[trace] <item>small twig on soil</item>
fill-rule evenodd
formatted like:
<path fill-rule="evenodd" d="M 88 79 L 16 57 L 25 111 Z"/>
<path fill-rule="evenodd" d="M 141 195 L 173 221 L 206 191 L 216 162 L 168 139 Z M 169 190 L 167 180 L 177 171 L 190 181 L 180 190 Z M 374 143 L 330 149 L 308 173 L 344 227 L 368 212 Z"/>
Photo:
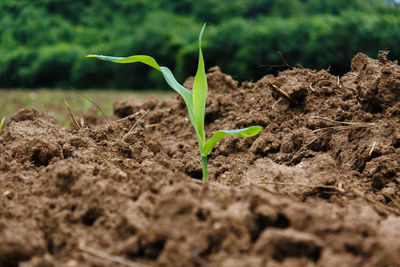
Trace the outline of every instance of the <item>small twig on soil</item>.
<path fill-rule="evenodd" d="M 315 92 L 315 90 L 312 86 L 312 82 L 309 87 L 311 91 Z"/>
<path fill-rule="evenodd" d="M 76 120 L 73 114 L 71 109 L 66 100 L 65 98 L 64 101 L 64 102 L 71 118 L 73 122 L 73 124 L 77 130 L 81 129 L 81 127 Z"/>
<path fill-rule="evenodd" d="M 111 125 L 110 121 L 109 121 L 104 113 L 98 104 L 97 104 L 88 97 L 86 96 L 82 93 L 75 89 L 73 89 L 75 92 L 86 99 L 94 105 L 95 105 L 100 112 L 108 123 L 110 127 Z"/>
<path fill-rule="evenodd" d="M 349 188 L 349 192 L 351 192 L 356 195 L 368 201 L 369 202 L 389 211 L 396 214 L 396 215 L 400 216 L 400 211 L 396 209 L 389 207 L 383 204 L 368 197 L 366 195 L 359 191 L 354 188 L 350 187 L 352 188 Z"/>
<path fill-rule="evenodd" d="M 325 79 L 321 79 L 316 82 L 315 86 L 319 86 L 321 83 L 325 82 L 325 83 L 321 85 L 323 86 L 327 86 L 331 84 L 332 83 L 331 79 L 327 78 L 323 78 Z"/>
<path fill-rule="evenodd" d="M 361 125 L 367 127 L 367 126 L 371 126 L 375 125 L 374 123 L 370 123 L 356 122 L 347 122 L 337 121 L 326 117 L 318 116 L 310 116 L 310 119 L 314 119 L 314 118 L 318 119 L 322 119 L 328 121 L 340 124 L 353 125 L 357 126 Z"/>
<path fill-rule="evenodd" d="M 376 125 L 374 123 L 370 123 L 350 122 L 344 122 L 333 120 L 329 118 L 318 116 L 311 116 L 310 119 L 316 118 L 318 119 L 322 119 L 331 122 L 341 124 L 346 124 L 343 126 L 331 126 L 318 129 L 312 131 L 312 133 L 315 133 L 320 132 L 326 130 L 347 130 L 351 129 L 367 127 Z M 307 147 L 323 135 L 330 132 L 326 131 L 319 136 L 317 136 L 311 140 L 311 141 L 304 145 L 299 149 L 297 153 L 299 153 L 303 148 Z"/>
<path fill-rule="evenodd" d="M 331 126 L 318 129 L 312 131 L 313 133 L 318 132 L 324 130 L 332 129 L 333 130 L 342 130 L 358 128 L 364 128 L 372 126 L 376 125 L 373 123 L 353 122 L 343 122 L 334 120 L 326 117 L 316 116 L 312 116 L 311 115 L 310 120 L 315 118 L 325 120 L 334 123 L 347 125 L 345 126 Z"/>
<path fill-rule="evenodd" d="M 376 145 L 376 141 L 375 140 L 372 144 L 372 146 L 370 152 L 369 151 L 369 156 L 371 156 L 373 152 Z"/>
<path fill-rule="evenodd" d="M 350 75 L 355 76 L 358 78 L 360 75 L 358 73 L 350 72 L 346 74 Z"/>
<path fill-rule="evenodd" d="M 148 108 L 145 113 L 140 117 L 136 120 L 134 124 L 127 133 L 123 136 L 122 140 L 125 140 L 129 133 L 131 133 L 137 126 L 139 121 L 142 119 L 148 114 L 149 110 Z"/>
<path fill-rule="evenodd" d="M 110 255 L 104 252 L 86 246 L 81 244 L 80 246 L 79 244 L 79 249 L 86 253 L 105 259 L 112 262 L 121 264 L 126 266 L 133 267 L 148 267 L 148 265 L 146 265 L 128 260 L 121 257 L 115 256 Z"/>
<path fill-rule="evenodd" d="M 160 125 L 160 123 L 156 123 L 154 124 L 150 124 L 145 126 L 145 128 L 149 128 L 156 127 Z"/>
<path fill-rule="evenodd" d="M 371 126 L 369 125 L 359 125 L 357 126 L 334 126 L 326 127 L 318 129 L 311 131 L 314 133 L 325 130 L 339 130 L 337 131 L 344 130 L 360 128 L 365 128 Z"/>
<path fill-rule="evenodd" d="M 379 202 L 368 197 L 364 194 L 356 189 L 352 187 L 350 187 L 346 190 L 341 183 L 339 186 L 319 185 L 300 184 L 294 183 L 284 183 L 280 182 L 264 181 L 266 182 L 258 183 L 258 185 L 266 184 L 270 184 L 286 186 L 300 186 L 312 188 L 320 188 L 336 190 L 338 192 L 343 194 L 346 193 L 351 193 L 381 208 L 400 216 L 400 210 L 395 209 L 391 207 L 389 207 Z"/>
<path fill-rule="evenodd" d="M 283 98 L 280 97 L 272 106 L 271 109 L 274 109 L 275 107 Z"/>
<path fill-rule="evenodd" d="M 389 199 L 390 199 L 390 200 L 394 205 L 400 209 L 400 204 L 391 196 L 385 193 L 381 192 L 379 192 L 380 194 Z"/>
<path fill-rule="evenodd" d="M 279 93 L 291 101 L 294 102 L 290 95 L 289 95 L 283 90 L 278 87 L 272 83 L 269 84 Z"/>

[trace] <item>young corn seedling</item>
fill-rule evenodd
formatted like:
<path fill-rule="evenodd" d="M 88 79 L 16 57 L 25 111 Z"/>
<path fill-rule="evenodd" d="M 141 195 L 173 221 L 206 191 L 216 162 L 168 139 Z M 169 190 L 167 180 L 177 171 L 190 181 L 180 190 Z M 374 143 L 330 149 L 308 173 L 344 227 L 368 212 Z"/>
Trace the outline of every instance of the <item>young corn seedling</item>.
<path fill-rule="evenodd" d="M 98 55 L 89 55 L 86 57 L 95 57 L 99 59 L 119 63 L 129 63 L 140 62 L 146 64 L 155 69 L 161 72 L 169 86 L 171 87 L 182 96 L 187 107 L 189 118 L 196 132 L 202 163 L 203 181 L 208 181 L 207 157 L 211 152 L 216 143 L 224 137 L 228 135 L 231 135 L 239 137 L 250 137 L 259 133 L 263 129 L 259 126 L 253 126 L 246 128 L 231 130 L 222 130 L 216 131 L 212 137 L 207 142 L 205 138 L 204 123 L 206 101 L 208 88 L 205 70 L 205 66 L 201 48 L 201 42 L 203 33 L 206 25 L 204 23 L 199 35 L 199 53 L 198 68 L 194 80 L 192 92 L 188 90 L 178 83 L 172 73 L 167 67 L 161 66 L 151 57 L 146 55 L 137 55 L 126 57 L 118 57 Z"/>

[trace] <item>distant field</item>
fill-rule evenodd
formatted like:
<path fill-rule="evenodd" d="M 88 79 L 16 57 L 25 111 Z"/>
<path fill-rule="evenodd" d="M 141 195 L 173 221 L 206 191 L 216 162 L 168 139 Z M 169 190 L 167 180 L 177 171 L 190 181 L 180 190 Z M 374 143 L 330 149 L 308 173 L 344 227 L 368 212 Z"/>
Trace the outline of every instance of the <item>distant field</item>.
<path fill-rule="evenodd" d="M 6 121 L 9 121 L 11 115 L 20 108 L 29 106 L 54 117 L 57 123 L 65 126 L 69 126 L 71 122 L 68 112 L 64 103 L 64 99 L 66 99 L 74 114 L 82 114 L 89 110 L 93 105 L 90 101 L 86 99 L 73 90 L 50 90 L 46 89 L 34 90 L 12 89 L 8 90 L 2 89 L 0 92 L 0 121 L 3 116 L 6 116 Z M 152 96 L 162 100 L 174 96 L 174 92 L 169 91 L 122 91 L 100 90 L 81 90 L 79 91 L 89 98 L 102 108 L 103 112 L 107 115 L 112 115 L 113 111 L 113 102 L 123 99 L 134 98 L 142 100 Z"/>

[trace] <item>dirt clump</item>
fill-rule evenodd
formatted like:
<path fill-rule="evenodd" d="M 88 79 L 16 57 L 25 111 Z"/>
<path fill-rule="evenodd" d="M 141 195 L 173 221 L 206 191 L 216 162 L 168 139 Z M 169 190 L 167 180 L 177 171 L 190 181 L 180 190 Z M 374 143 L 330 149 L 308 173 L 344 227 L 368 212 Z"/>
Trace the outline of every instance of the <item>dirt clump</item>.
<path fill-rule="evenodd" d="M 209 157 L 210 183 L 201 183 L 201 165 L 194 131 L 188 119 L 184 102 L 179 96 L 162 102 L 152 99 L 141 102 L 126 100 L 115 103 L 114 112 L 120 118 L 109 123 L 97 118 L 94 110 L 83 116 L 85 123 L 81 129 L 65 129 L 54 124 L 54 120 L 41 112 L 27 107 L 16 113 L 0 134 L 0 266 L 119 266 L 114 256 L 141 266 L 396 266 L 400 260 L 400 222 L 399 212 L 400 154 L 399 106 L 400 66 L 382 56 L 377 61 L 359 53 L 353 59 L 350 72 L 338 78 L 324 70 L 292 69 L 281 72 L 278 76 L 268 75 L 256 82 L 239 83 L 214 66 L 207 75 L 209 86 L 205 123 L 207 138 L 216 130 L 260 125 L 264 129 L 259 135 L 244 139 L 228 137 L 219 143 Z M 192 89 L 193 77 L 185 81 L 185 87 Z"/>

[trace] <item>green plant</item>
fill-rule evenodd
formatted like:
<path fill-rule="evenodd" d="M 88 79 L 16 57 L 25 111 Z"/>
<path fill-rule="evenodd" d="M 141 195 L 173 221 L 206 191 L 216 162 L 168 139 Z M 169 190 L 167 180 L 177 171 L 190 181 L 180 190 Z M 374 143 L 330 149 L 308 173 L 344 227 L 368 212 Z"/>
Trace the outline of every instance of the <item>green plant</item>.
<path fill-rule="evenodd" d="M 178 83 L 172 73 L 167 67 L 159 66 L 157 62 L 152 57 L 144 55 L 138 55 L 126 57 L 115 57 L 99 55 L 89 55 L 86 57 L 95 57 L 104 60 L 111 61 L 117 63 L 126 63 L 141 62 L 150 66 L 159 71 L 163 74 L 164 78 L 169 85 L 182 96 L 187 107 L 189 118 L 195 130 L 197 137 L 202 161 L 203 181 L 208 181 L 207 157 L 211 152 L 215 144 L 225 136 L 230 135 L 241 137 L 249 137 L 257 134 L 263 129 L 259 126 L 252 126 L 247 128 L 232 130 L 218 130 L 206 143 L 204 128 L 204 120 L 207 94 L 208 88 L 203 56 L 202 54 L 201 45 L 202 36 L 206 25 L 204 24 L 199 35 L 199 57 L 197 73 L 196 73 L 192 92 L 191 92 Z"/>
<path fill-rule="evenodd" d="M 5 116 L 1 119 L 0 124 L 0 131 L 1 133 L 5 120 Z"/>

